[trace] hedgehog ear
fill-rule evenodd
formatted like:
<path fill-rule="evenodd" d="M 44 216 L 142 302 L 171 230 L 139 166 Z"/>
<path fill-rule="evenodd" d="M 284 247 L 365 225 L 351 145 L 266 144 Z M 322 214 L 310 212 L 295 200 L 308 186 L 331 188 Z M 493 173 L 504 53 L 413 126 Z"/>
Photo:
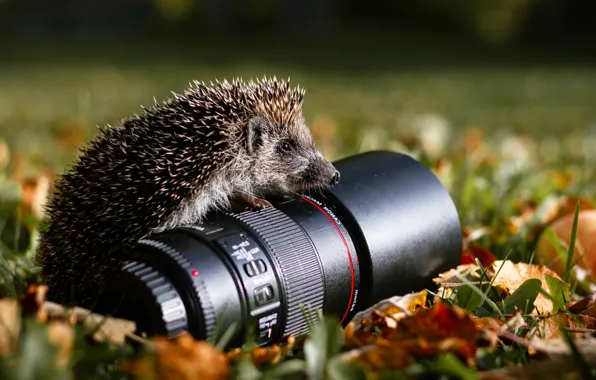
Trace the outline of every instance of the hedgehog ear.
<path fill-rule="evenodd" d="M 247 132 L 247 149 L 250 154 L 253 154 L 256 149 L 262 144 L 264 129 L 266 124 L 265 120 L 257 116 L 252 118 L 248 121 Z"/>

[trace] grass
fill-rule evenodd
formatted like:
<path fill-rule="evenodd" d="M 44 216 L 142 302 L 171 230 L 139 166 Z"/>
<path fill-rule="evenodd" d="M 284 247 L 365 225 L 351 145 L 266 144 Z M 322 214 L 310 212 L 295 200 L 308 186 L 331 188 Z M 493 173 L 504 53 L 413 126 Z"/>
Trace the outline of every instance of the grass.
<path fill-rule="evenodd" d="M 552 66 L 547 65 L 434 67 L 398 66 L 393 70 L 319 71 L 288 64 L 240 63 L 215 65 L 198 61 L 189 62 L 164 59 L 153 61 L 76 62 L 62 59 L 39 62 L 5 62 L 0 72 L 0 137 L 7 143 L 10 160 L 4 168 L 0 191 L 0 254 L 0 279 L 5 296 L 18 297 L 36 277 L 31 261 L 35 246 L 37 222 L 19 190 L 26 178 L 37 178 L 41 172 L 52 174 L 61 171 L 72 158 L 76 147 L 92 136 L 96 125 L 114 122 L 139 110 L 139 104 L 148 105 L 169 95 L 169 91 L 181 91 L 189 80 L 270 74 L 291 79 L 307 89 L 305 115 L 326 155 L 333 159 L 372 149 L 390 149 L 408 152 L 434 170 L 455 200 L 463 226 L 469 230 L 487 232 L 474 243 L 493 253 L 496 257 L 525 262 L 535 261 L 536 228 L 543 218 L 540 213 L 565 195 L 591 201 L 596 200 L 595 176 L 596 116 L 596 69 L 580 65 Z M 332 378 L 341 379 L 340 373 L 362 376 L 360 372 L 343 366 L 333 358 L 341 351 L 332 319 L 313 327 L 313 338 L 304 347 L 303 356 L 266 369 L 257 368 L 243 361 L 232 372 L 238 378 L 280 378 L 298 371 L 333 374 Z M 18 352 L 1 361 L 0 373 L 22 378 L 51 378 L 50 372 L 56 359 L 43 326 L 28 318 Z M 129 345 L 93 344 L 78 330 L 69 365 L 79 378 L 114 378 L 125 376 L 114 366 L 115 358 L 132 356 L 133 350 Z M 462 378 L 475 378 L 475 373 L 452 356 L 446 355 L 433 360 L 419 362 L 394 377 L 403 378 L 429 373 L 441 373 Z M 493 359 L 502 366 L 526 363 L 529 355 L 518 347 Z M 499 303 L 489 297 L 488 291 L 471 284 L 471 292 L 501 313 Z M 523 213 L 523 205 L 535 205 L 534 219 L 520 225 L 516 222 Z M 574 230 L 571 247 L 577 238 Z"/>

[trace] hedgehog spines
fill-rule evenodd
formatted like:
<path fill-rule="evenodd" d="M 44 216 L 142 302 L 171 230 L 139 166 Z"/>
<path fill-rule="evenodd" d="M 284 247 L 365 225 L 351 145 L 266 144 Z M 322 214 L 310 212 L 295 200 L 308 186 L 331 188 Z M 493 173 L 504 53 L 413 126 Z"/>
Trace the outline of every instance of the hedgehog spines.
<path fill-rule="evenodd" d="M 66 301 L 68 287 L 73 283 L 79 284 L 81 294 L 87 296 L 94 291 L 93 284 L 120 262 L 121 257 L 134 242 L 165 223 L 182 204 L 194 196 L 226 170 L 237 171 L 242 176 L 242 168 L 228 169 L 245 144 L 246 135 L 244 129 L 249 117 L 259 116 L 283 129 L 300 118 L 304 92 L 300 87 L 291 88 L 288 81 L 278 81 L 276 77 L 245 81 L 238 77 L 231 80 L 218 80 L 211 87 L 195 80 L 182 94 L 172 93 L 173 97 L 160 103 L 155 99 L 152 107 L 141 107 L 143 112 L 121 120 L 117 127 L 103 126 L 87 146 L 82 147 L 65 174 L 58 177 L 56 190 L 46 208 L 50 220 L 46 231 L 42 233 L 38 259 L 42 265 L 46 282 L 58 301 Z M 213 207 L 220 207 L 219 198 L 214 198 Z"/>

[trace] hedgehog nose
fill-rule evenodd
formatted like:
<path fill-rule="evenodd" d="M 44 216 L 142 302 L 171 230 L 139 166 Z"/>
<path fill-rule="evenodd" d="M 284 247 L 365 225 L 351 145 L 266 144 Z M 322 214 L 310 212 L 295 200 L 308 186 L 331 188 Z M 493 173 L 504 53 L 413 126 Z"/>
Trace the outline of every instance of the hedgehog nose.
<path fill-rule="evenodd" d="M 331 180 L 331 185 L 335 185 L 339 183 L 341 177 L 339 171 L 336 170 Z"/>

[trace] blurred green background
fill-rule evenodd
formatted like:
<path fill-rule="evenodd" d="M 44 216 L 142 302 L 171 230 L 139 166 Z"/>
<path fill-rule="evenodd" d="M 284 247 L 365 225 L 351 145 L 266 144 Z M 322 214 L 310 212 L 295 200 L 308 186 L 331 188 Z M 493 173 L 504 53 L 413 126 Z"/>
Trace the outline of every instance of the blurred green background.
<path fill-rule="evenodd" d="M 408 131 L 424 129 L 440 135 L 456 135 L 467 128 L 479 128 L 490 136 L 511 133 L 525 134 L 551 145 L 571 144 L 570 155 L 578 151 L 572 145 L 596 139 L 596 2 L 588 0 L 458 0 L 379 1 L 375 2 L 327 0 L 288 1 L 193 0 L 0 0 L 0 137 L 7 142 L 12 154 L 23 154 L 32 165 L 60 168 L 73 158 L 74 148 L 93 135 L 97 125 L 111 124 L 169 96 L 171 91 L 182 92 L 189 81 L 270 75 L 288 78 L 306 88 L 305 115 L 320 140 L 331 140 L 333 144 L 323 145 L 332 159 L 366 149 L 395 147 L 407 140 Z"/>

